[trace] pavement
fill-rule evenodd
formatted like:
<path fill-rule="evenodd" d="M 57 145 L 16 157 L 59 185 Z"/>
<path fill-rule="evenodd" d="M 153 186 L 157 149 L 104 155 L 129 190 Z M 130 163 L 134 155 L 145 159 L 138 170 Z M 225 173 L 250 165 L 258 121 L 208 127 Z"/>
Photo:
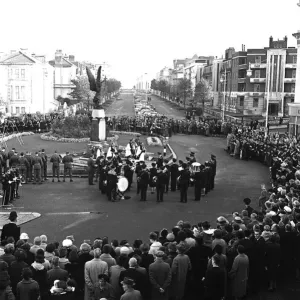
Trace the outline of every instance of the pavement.
<path fill-rule="evenodd" d="M 115 100 L 105 111 L 106 116 L 109 117 L 118 116 L 122 115 L 133 116 L 135 115 L 133 101 L 134 103 L 133 94 L 131 93 L 121 93 L 119 97 L 122 100 Z"/>
<path fill-rule="evenodd" d="M 17 225 L 21 225 L 20 226 L 24 224 L 40 217 L 41 215 L 40 213 L 30 212 L 19 212 L 18 215 L 17 221 Z M 12 206 L 6 206 L 5 208 L 1 208 L 0 211 L 0 230 L 2 230 L 4 224 L 8 223 L 8 219 L 10 212 L 19 208 Z"/>

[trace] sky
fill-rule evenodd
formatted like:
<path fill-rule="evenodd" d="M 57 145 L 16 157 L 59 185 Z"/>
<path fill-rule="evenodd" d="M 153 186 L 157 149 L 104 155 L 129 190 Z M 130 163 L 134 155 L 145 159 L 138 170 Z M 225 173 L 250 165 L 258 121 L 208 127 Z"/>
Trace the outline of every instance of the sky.
<path fill-rule="evenodd" d="M 55 49 L 62 49 L 64 53 L 75 55 L 76 60 L 90 61 L 94 63 L 108 63 L 111 67 L 111 73 L 113 77 L 121 81 L 123 87 L 132 88 L 136 83 L 136 78 L 144 73 L 154 75 L 165 66 L 172 66 L 173 59 L 179 59 L 191 57 L 195 54 L 200 55 L 211 55 L 221 57 L 224 53 L 226 48 L 233 47 L 238 51 L 243 43 L 248 48 L 260 48 L 268 46 L 269 36 L 273 36 L 274 40 L 281 39 L 286 35 L 288 39 L 288 46 L 296 46 L 296 39 L 291 35 L 300 29 L 300 9 L 297 5 L 298 0 L 162 0 L 56 0 L 16 0 L 12 1 L 0 1 L 0 52 L 26 48 L 37 54 L 46 54 L 49 60 L 54 58 Z"/>

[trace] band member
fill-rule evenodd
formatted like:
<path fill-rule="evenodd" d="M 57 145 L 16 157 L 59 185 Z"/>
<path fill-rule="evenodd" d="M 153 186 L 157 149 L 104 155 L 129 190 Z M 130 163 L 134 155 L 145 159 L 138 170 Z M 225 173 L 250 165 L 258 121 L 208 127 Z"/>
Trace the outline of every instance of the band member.
<path fill-rule="evenodd" d="M 23 152 L 21 152 L 19 160 L 20 168 L 19 166 L 20 174 L 21 178 L 22 176 L 22 183 L 28 184 L 27 183 L 27 173 L 28 173 L 27 171 L 29 167 L 29 163 L 25 156 Z"/>
<path fill-rule="evenodd" d="M 14 182 L 14 186 L 13 193 L 14 191 L 13 197 L 17 199 L 21 198 L 20 197 L 18 191 L 19 193 L 19 188 L 21 180 L 19 179 L 21 179 L 20 174 L 18 169 L 15 169 L 14 172 L 14 176 L 13 180 Z"/>
<path fill-rule="evenodd" d="M 90 154 L 90 156 L 87 162 L 88 179 L 89 185 L 94 185 L 93 181 L 95 170 L 95 166 L 96 168 L 95 163 L 93 157 L 94 157 L 93 154 Z"/>
<path fill-rule="evenodd" d="M 182 166 L 183 169 L 180 175 L 180 180 L 179 178 L 180 186 L 180 202 L 185 203 L 187 203 L 187 193 L 189 184 L 190 176 L 190 172 L 189 172 L 187 164 L 184 163 Z"/>
<path fill-rule="evenodd" d="M 190 154 L 190 161 L 189 159 L 190 164 L 194 164 L 192 163 L 196 162 L 195 154 L 196 153 L 192 152 Z"/>
<path fill-rule="evenodd" d="M 176 191 L 176 187 L 178 174 L 178 164 L 175 162 L 177 161 L 176 158 L 173 158 L 173 162 L 171 166 L 170 165 L 170 170 L 171 186 L 171 191 Z"/>
<path fill-rule="evenodd" d="M 53 177 L 52 182 L 54 182 L 55 176 L 57 177 L 57 181 L 60 182 L 60 178 L 59 180 L 60 174 L 60 169 L 59 165 L 61 161 L 61 159 L 59 155 L 58 155 L 56 150 L 55 149 L 55 153 L 51 156 L 50 161 L 52 164 L 52 169 Z"/>
<path fill-rule="evenodd" d="M 163 157 L 161 153 L 159 152 L 158 151 L 159 158 L 158 156 L 157 164 L 157 168 L 159 168 L 163 166 Z"/>
<path fill-rule="evenodd" d="M 43 162 L 37 151 L 34 158 L 33 159 L 32 165 L 33 163 L 34 179 L 33 184 L 36 184 L 38 182 L 39 184 L 43 183 L 41 181 L 41 171 L 43 166 Z"/>
<path fill-rule="evenodd" d="M 164 165 L 165 169 L 164 169 L 166 176 L 166 182 L 165 189 L 165 193 L 168 193 L 169 189 L 170 176 L 170 172 L 169 168 L 168 161 L 166 158 L 164 161 Z"/>
<path fill-rule="evenodd" d="M 205 194 L 207 194 L 211 189 L 211 181 L 212 173 L 212 169 L 209 162 L 207 160 L 205 163 L 205 169 L 206 179 Z"/>
<path fill-rule="evenodd" d="M 14 150 L 13 154 L 10 157 L 9 161 L 9 165 L 11 168 L 15 168 L 19 166 L 19 159 L 17 151 Z"/>
<path fill-rule="evenodd" d="M 140 191 L 140 187 L 139 183 L 140 179 L 140 173 L 142 170 L 141 164 L 142 163 L 138 162 L 136 164 L 135 174 L 136 172 L 137 184 L 137 195 L 138 195 Z"/>
<path fill-rule="evenodd" d="M 167 153 L 166 145 L 165 147 L 164 145 L 163 156 L 165 157 Z"/>
<path fill-rule="evenodd" d="M 128 181 L 128 186 L 127 191 L 130 191 L 133 179 L 134 169 L 133 170 L 133 165 L 130 160 L 126 160 L 126 163 L 124 167 L 124 176 Z"/>
<path fill-rule="evenodd" d="M 150 172 L 149 177 L 149 184 L 151 188 L 151 194 L 154 194 L 154 190 L 156 186 L 157 174 L 157 172 L 156 163 L 152 163 L 151 166 L 152 166 L 149 171 Z"/>
<path fill-rule="evenodd" d="M 6 153 L 6 148 L 4 147 L 2 147 L 1 154 L 2 158 L 1 165 L 1 173 L 4 172 L 8 171 L 7 170 L 7 161 L 8 157 Z"/>
<path fill-rule="evenodd" d="M 10 195 L 11 195 L 10 191 L 11 185 L 9 176 L 10 170 L 8 170 L 4 175 L 3 173 L 2 180 L 2 188 L 3 192 L 2 205 L 8 205 L 11 200 L 10 199 Z"/>
<path fill-rule="evenodd" d="M 66 156 L 64 156 L 62 162 L 64 165 L 64 177 L 63 182 L 65 182 L 65 180 L 67 173 L 69 173 L 70 181 L 71 182 L 73 182 L 72 177 L 72 167 L 73 159 L 71 155 L 70 156 L 69 152 L 66 152 Z"/>
<path fill-rule="evenodd" d="M 140 173 L 140 179 L 139 184 L 141 192 L 141 197 L 140 201 L 146 201 L 147 191 L 148 186 L 149 182 L 149 174 L 146 168 L 148 167 L 144 164 L 142 166 L 142 169 Z"/>
<path fill-rule="evenodd" d="M 164 166 L 161 166 L 161 167 L 157 169 L 157 177 L 156 184 L 157 198 L 157 202 L 163 202 L 163 198 L 165 189 L 166 182 L 167 180 L 166 175 L 164 172 Z"/>
<path fill-rule="evenodd" d="M 107 174 L 107 196 L 109 201 L 115 202 L 116 200 L 116 188 L 118 180 L 116 171 L 116 167 L 114 165 L 110 165 L 109 167 L 110 169 Z"/>

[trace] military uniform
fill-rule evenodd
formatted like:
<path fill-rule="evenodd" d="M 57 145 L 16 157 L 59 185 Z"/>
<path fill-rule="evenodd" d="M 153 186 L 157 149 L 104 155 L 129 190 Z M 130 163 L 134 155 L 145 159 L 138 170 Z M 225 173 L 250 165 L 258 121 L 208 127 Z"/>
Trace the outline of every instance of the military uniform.
<path fill-rule="evenodd" d="M 90 157 L 87 162 L 88 179 L 89 185 L 94 185 L 93 182 L 94 175 L 95 171 L 95 163 L 92 157 Z"/>
<path fill-rule="evenodd" d="M 67 173 L 69 173 L 70 181 L 71 182 L 73 182 L 72 177 L 72 167 L 73 159 L 71 155 L 70 154 L 66 154 L 68 155 L 64 156 L 62 161 L 64 165 L 64 177 L 63 182 L 65 182 L 65 180 Z"/>
<path fill-rule="evenodd" d="M 55 153 L 51 156 L 50 161 L 52 164 L 52 171 L 53 177 L 52 182 L 54 182 L 55 175 L 57 177 L 58 181 L 59 182 L 60 182 L 60 178 L 59 180 L 60 174 L 60 169 L 59 165 L 61 161 L 61 160 L 60 156 L 56 153 Z"/>
<path fill-rule="evenodd" d="M 20 174 L 21 178 L 22 176 L 23 182 L 23 183 L 27 184 L 27 176 L 28 172 L 27 171 L 29 166 L 29 162 L 28 161 L 24 155 L 21 155 L 19 159 L 20 168 L 19 166 Z"/>
<path fill-rule="evenodd" d="M 35 184 L 36 182 L 41 183 L 41 171 L 43 167 L 43 163 L 42 158 L 37 155 L 33 158 L 32 163 L 33 167 L 34 177 L 33 183 Z"/>
<path fill-rule="evenodd" d="M 43 150 L 40 155 L 43 161 L 43 167 L 41 171 L 42 174 L 41 174 L 43 178 L 43 180 L 47 180 L 47 166 L 48 158 L 45 152 Z"/>

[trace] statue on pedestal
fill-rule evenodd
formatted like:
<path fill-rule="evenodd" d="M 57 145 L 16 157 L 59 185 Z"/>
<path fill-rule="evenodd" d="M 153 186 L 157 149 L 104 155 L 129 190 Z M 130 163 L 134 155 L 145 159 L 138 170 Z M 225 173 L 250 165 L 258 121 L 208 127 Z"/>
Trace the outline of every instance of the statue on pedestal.
<path fill-rule="evenodd" d="M 96 92 L 96 93 L 93 100 L 94 105 L 93 106 L 92 118 L 93 116 L 92 125 L 91 140 L 94 141 L 102 141 L 106 140 L 106 129 L 105 114 L 101 99 L 101 88 L 103 81 L 101 81 L 101 71 L 102 67 L 100 66 L 98 69 L 97 73 L 97 77 L 96 81 L 94 76 L 88 67 L 86 67 L 87 75 L 89 80 L 90 86 L 90 90 Z"/>

